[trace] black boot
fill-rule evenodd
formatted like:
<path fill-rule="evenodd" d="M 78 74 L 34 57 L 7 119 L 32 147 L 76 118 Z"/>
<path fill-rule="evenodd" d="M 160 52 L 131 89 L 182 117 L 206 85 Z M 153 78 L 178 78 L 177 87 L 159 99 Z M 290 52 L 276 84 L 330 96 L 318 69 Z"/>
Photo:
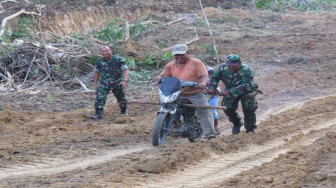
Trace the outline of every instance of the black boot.
<path fill-rule="evenodd" d="M 234 126 L 233 126 L 232 130 L 232 134 L 238 134 L 240 133 L 240 129 L 243 124 L 239 115 L 236 111 L 235 109 L 228 109 L 224 111 L 225 113 L 228 117 L 230 122 L 232 122 Z"/>
<path fill-rule="evenodd" d="M 241 121 L 238 123 L 234 124 L 233 128 L 232 129 L 232 134 L 239 134 L 240 133 L 240 129 L 242 125 L 243 127 L 243 123 Z"/>
<path fill-rule="evenodd" d="M 121 114 L 123 114 L 127 115 L 128 114 L 126 109 L 126 105 L 125 107 L 121 107 Z"/>
<path fill-rule="evenodd" d="M 92 119 L 102 119 L 102 109 L 98 108 L 96 108 L 96 114 L 89 117 Z"/>
<path fill-rule="evenodd" d="M 251 133 L 255 132 L 255 131 L 257 127 L 256 125 L 251 125 L 249 126 L 245 126 L 246 132 L 247 133 Z"/>

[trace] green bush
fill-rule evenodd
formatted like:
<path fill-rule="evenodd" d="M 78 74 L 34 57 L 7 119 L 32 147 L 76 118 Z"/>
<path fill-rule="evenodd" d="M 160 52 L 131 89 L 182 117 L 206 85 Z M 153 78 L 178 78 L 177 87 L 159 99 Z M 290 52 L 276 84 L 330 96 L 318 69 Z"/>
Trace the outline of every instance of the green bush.
<path fill-rule="evenodd" d="M 289 6 L 297 8 L 301 10 L 329 10 L 336 9 L 336 4 L 335 0 L 276 0 L 278 1 L 270 0 L 257 0 L 256 3 L 256 7 L 262 9 L 267 9 L 278 10 L 282 10 L 286 7 Z"/>
<path fill-rule="evenodd" d="M 172 52 L 165 52 L 163 56 L 161 58 L 162 61 L 165 62 L 173 58 L 174 56 L 173 57 Z"/>
<path fill-rule="evenodd" d="M 3 35 L 1 38 L 1 42 L 2 40 L 5 44 L 4 45 L 0 45 L 0 56 L 6 56 L 10 53 L 14 51 L 14 49 L 9 45 L 10 41 L 10 40 L 7 36 Z"/>
<path fill-rule="evenodd" d="M 141 70 L 137 71 L 130 71 L 129 76 L 131 81 L 132 80 L 143 81 L 147 81 L 151 79 L 153 75 L 153 71 Z"/>
<path fill-rule="evenodd" d="M 95 65 L 97 60 L 98 60 L 99 56 L 97 55 L 92 55 L 88 58 L 87 62 L 88 60 L 88 64 L 89 62 L 90 64 Z"/>
<path fill-rule="evenodd" d="M 265 8 L 269 6 L 270 4 L 270 0 L 257 0 L 256 3 L 256 7 L 262 9 L 260 8 Z"/>
<path fill-rule="evenodd" d="M 145 29 L 146 31 L 148 27 L 147 24 L 139 23 L 137 23 L 131 26 L 130 27 L 130 35 L 133 36 L 141 33 L 145 31 Z"/>
<path fill-rule="evenodd" d="M 151 54 L 149 55 L 147 55 L 144 61 L 145 65 L 150 66 L 156 65 L 157 61 L 153 55 Z"/>
<path fill-rule="evenodd" d="M 108 41 L 114 44 L 115 44 L 117 40 L 123 40 L 124 38 L 124 33 L 123 29 L 119 27 L 119 25 L 121 21 L 122 20 L 118 18 L 113 21 L 107 24 L 107 26 L 101 30 L 93 34 L 93 37 L 99 39 L 99 40 Z"/>
<path fill-rule="evenodd" d="M 209 41 L 204 41 L 206 42 L 202 42 L 204 43 L 199 46 L 204 49 L 206 54 L 209 56 L 216 56 L 216 52 L 213 44 L 208 42 Z"/>
<path fill-rule="evenodd" d="M 130 68 L 128 69 L 134 69 L 138 66 L 135 65 L 137 64 L 136 59 L 131 58 L 127 58 L 125 61 L 126 65 Z"/>
<path fill-rule="evenodd" d="M 17 24 L 12 30 L 8 30 L 7 32 L 11 40 L 22 38 L 31 38 L 30 33 L 32 33 L 36 28 L 37 27 L 33 24 L 33 20 L 32 17 L 24 17 L 20 19 L 19 19 Z"/>

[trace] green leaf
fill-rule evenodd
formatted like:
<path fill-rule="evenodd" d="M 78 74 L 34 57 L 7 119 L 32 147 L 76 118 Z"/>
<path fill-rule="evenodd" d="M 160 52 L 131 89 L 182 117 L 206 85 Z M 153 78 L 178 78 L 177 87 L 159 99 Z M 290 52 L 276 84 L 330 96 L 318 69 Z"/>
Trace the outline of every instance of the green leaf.
<path fill-rule="evenodd" d="M 53 96 L 52 94 L 49 98 L 49 103 L 53 103 L 53 102 L 55 98 L 54 94 Z"/>
<path fill-rule="evenodd" d="M 256 4 L 256 7 L 261 9 L 266 7 L 269 6 L 270 2 L 270 0 L 258 0 Z"/>

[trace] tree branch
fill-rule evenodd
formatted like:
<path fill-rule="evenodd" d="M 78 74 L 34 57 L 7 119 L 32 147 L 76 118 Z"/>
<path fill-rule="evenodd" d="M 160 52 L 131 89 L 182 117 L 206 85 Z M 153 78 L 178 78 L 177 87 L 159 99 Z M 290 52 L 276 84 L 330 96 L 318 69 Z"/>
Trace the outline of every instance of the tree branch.
<path fill-rule="evenodd" d="M 86 92 L 90 91 L 91 92 L 95 90 L 92 90 L 88 89 L 84 83 L 79 80 L 79 78 L 75 78 L 79 83 L 84 90 Z"/>
<path fill-rule="evenodd" d="M 0 41 L 2 40 L 1 38 L 5 31 L 6 24 L 8 20 L 12 19 L 22 14 L 26 14 L 39 15 L 38 13 L 32 12 L 28 12 L 24 10 L 26 9 L 23 9 L 18 12 L 3 19 L 1 24 L 0 37 Z"/>
<path fill-rule="evenodd" d="M 219 64 L 219 58 L 216 45 L 215 39 L 209 23 L 204 10 L 201 0 L 199 0 L 199 5 L 200 3 L 201 9 L 202 11 L 206 22 L 208 27 L 208 32 L 209 32 L 211 37 L 212 37 L 214 49 L 215 50 L 217 63 Z"/>

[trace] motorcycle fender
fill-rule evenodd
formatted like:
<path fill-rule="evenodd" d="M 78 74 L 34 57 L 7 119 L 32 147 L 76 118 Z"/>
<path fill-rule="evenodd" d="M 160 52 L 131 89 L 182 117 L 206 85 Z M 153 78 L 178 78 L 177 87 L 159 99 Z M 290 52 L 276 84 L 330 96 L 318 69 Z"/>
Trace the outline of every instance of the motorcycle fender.
<path fill-rule="evenodd" d="M 167 113 L 174 114 L 176 111 L 176 109 L 172 110 L 173 109 L 160 108 L 158 112 L 156 113 Z"/>

